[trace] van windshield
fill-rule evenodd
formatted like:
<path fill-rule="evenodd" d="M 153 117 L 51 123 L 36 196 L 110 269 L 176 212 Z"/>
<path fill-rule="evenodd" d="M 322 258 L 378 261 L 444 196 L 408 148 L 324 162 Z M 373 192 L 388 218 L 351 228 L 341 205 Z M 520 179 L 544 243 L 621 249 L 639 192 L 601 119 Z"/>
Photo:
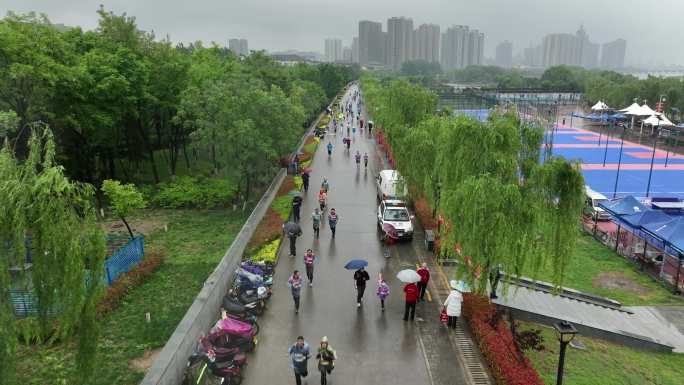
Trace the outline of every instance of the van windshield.
<path fill-rule="evenodd" d="M 384 220 L 389 221 L 409 221 L 409 215 L 407 210 L 405 209 L 387 209 L 384 213 Z"/>

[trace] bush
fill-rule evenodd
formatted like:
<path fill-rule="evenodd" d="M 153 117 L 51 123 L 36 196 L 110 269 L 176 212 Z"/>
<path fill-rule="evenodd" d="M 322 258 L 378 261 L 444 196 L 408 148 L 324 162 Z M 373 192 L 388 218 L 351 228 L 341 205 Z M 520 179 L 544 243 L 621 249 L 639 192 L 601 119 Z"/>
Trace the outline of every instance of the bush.
<path fill-rule="evenodd" d="M 250 250 L 256 249 L 267 243 L 279 238 L 282 234 L 283 221 L 278 213 L 271 208 L 269 208 L 257 227 L 248 244 L 247 249 Z"/>
<path fill-rule="evenodd" d="M 532 366 L 528 358 L 518 353 L 514 343 L 514 337 L 506 322 L 499 318 L 492 327 L 492 319 L 496 312 L 495 305 L 491 304 L 487 298 L 472 294 L 464 294 L 463 309 L 463 315 L 470 327 L 483 355 L 488 362 L 497 384 L 502 385 L 544 385 L 538 374 Z"/>
<path fill-rule="evenodd" d="M 158 191 L 151 197 L 151 203 L 157 207 L 174 209 L 179 208 L 216 208 L 225 206 L 234 198 L 236 191 L 236 186 L 232 183 L 224 179 L 215 179 L 211 178 L 182 176 L 173 181 L 160 184 Z"/>
<path fill-rule="evenodd" d="M 277 262 L 277 254 L 280 243 L 280 238 L 279 238 L 265 244 L 259 249 L 258 249 L 250 259 L 253 261 L 263 261 L 273 263 Z"/>

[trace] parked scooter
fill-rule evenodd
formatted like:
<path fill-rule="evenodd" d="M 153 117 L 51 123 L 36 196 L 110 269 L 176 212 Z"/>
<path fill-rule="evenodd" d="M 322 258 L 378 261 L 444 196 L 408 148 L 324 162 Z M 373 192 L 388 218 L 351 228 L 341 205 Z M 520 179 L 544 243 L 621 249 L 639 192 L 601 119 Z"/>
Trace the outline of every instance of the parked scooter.
<path fill-rule="evenodd" d="M 230 313 L 235 315 L 242 316 L 243 314 L 260 315 L 262 314 L 264 309 L 264 305 L 263 301 L 259 301 L 247 303 L 243 303 L 238 299 L 230 295 L 226 295 L 223 299 L 222 304 L 224 309 Z"/>
<path fill-rule="evenodd" d="M 243 379 L 240 366 L 233 362 L 217 362 L 213 354 L 200 354 L 196 360 L 192 361 L 188 361 L 188 365 L 185 372 L 183 380 L 183 384 L 188 385 L 208 385 L 212 384 L 233 385 L 237 385 L 241 384 Z"/>
<path fill-rule="evenodd" d="M 257 335 L 259 333 L 260 327 L 257 321 L 257 316 L 247 312 L 243 312 L 239 314 L 233 314 L 229 313 L 226 309 L 222 309 L 221 313 L 223 318 L 229 318 L 233 319 L 250 324 L 255 330 Z"/>

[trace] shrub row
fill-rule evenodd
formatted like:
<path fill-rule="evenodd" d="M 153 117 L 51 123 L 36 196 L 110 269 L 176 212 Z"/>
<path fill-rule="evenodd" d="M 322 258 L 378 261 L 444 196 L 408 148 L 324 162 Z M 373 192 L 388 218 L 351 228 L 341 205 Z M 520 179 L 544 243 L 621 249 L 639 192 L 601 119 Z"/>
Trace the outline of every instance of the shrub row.
<path fill-rule="evenodd" d="M 207 209 L 223 207 L 227 205 L 235 196 L 237 188 L 235 184 L 227 180 L 201 177 L 181 176 L 172 181 L 159 184 L 156 192 L 150 192 L 148 197 L 151 204 L 157 207 L 170 209 L 183 208 L 202 208 Z"/>
<path fill-rule="evenodd" d="M 545 385 L 538 374 L 532 366 L 528 358 L 518 352 L 514 344 L 514 337 L 505 320 L 499 319 L 492 327 L 492 320 L 496 311 L 495 306 L 487 298 L 472 294 L 464 294 L 462 314 L 467 321 L 483 355 L 487 361 L 497 384 L 502 385 Z"/>
<path fill-rule="evenodd" d="M 108 287 L 104 296 L 98 305 L 97 310 L 98 317 L 102 317 L 107 313 L 117 308 L 122 298 L 134 288 L 140 285 L 147 280 L 147 278 L 160 268 L 163 262 L 164 258 L 163 254 L 148 251 L 142 261 L 134 268 L 130 271 L 121 275 Z"/>

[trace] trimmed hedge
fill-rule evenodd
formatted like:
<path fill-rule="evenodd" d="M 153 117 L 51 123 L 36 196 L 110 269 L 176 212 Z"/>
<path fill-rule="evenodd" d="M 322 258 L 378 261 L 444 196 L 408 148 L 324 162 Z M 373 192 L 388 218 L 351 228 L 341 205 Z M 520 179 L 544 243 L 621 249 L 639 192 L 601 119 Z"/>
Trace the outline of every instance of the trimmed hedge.
<path fill-rule="evenodd" d="M 505 320 L 499 319 L 493 327 L 491 321 L 495 314 L 496 308 L 487 298 L 472 294 L 464 294 L 463 307 L 462 311 L 464 317 L 467 321 L 483 355 L 488 362 L 497 385 L 545 385 L 529 360 L 524 354 L 518 352 L 514 343 L 514 337 Z"/>
<path fill-rule="evenodd" d="M 199 177 L 182 176 L 173 181 L 159 184 L 158 191 L 152 194 L 150 201 L 154 206 L 171 209 L 182 208 L 204 208 L 208 209 L 222 207 L 226 206 L 234 197 L 236 192 L 236 185 L 227 180 Z"/>

